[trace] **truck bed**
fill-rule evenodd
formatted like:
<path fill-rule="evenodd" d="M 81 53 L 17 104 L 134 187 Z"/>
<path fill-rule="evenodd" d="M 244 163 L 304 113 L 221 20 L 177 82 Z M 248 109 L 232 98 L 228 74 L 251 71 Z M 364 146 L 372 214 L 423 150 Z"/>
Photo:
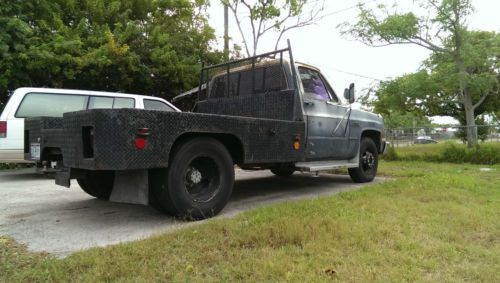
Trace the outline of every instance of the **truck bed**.
<path fill-rule="evenodd" d="M 244 164 L 275 163 L 304 161 L 304 145 L 296 151 L 293 146 L 295 139 L 305 143 L 305 125 L 303 121 L 291 121 L 195 113 L 188 113 L 153 111 L 147 111 L 135 109 L 96 109 L 84 111 L 65 113 L 63 118 L 48 120 L 48 118 L 31 118 L 26 124 L 27 135 L 26 148 L 32 143 L 39 142 L 38 138 L 42 133 L 42 140 L 61 145 L 62 153 L 65 167 L 91 170 L 127 170 L 168 167 L 170 152 L 175 142 L 192 134 L 218 135 L 223 138 L 231 139 L 242 152 L 237 163 Z M 91 155 L 85 152 L 84 139 L 85 131 L 93 130 L 93 151 Z M 146 143 L 145 148 L 139 149 L 134 145 L 141 129 L 147 129 L 147 136 L 143 136 Z M 43 139 L 43 132 L 48 134 Z M 49 145 L 45 143 L 42 148 Z M 56 126 L 62 126 L 59 130 Z"/>

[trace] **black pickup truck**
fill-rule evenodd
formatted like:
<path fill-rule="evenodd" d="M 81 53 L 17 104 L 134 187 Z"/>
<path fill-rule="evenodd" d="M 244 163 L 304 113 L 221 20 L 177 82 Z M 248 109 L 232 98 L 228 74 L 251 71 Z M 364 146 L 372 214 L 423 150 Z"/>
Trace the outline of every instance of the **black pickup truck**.
<path fill-rule="evenodd" d="M 202 68 L 196 104 L 192 112 L 167 112 L 133 109 L 98 109 L 65 113 L 62 118 L 32 118 L 25 121 L 25 160 L 52 162 L 44 156 L 56 156 L 60 169 L 56 174 L 56 184 L 69 187 L 71 179 L 76 179 L 82 189 L 89 194 L 98 198 L 113 201 L 149 204 L 169 214 L 190 219 L 201 219 L 213 216 L 222 210 L 231 196 L 234 180 L 234 166 L 252 170 L 269 169 L 279 177 L 291 176 L 297 170 L 311 172 L 347 167 L 354 182 L 368 182 L 374 179 L 377 171 L 378 157 L 387 148 L 383 136 L 383 121 L 378 115 L 350 108 L 354 95 L 353 85 L 343 93 L 349 104 L 343 104 L 319 70 L 312 66 L 295 62 L 289 44 L 288 48 L 222 64 Z M 32 150 L 42 154 L 33 155 Z"/>

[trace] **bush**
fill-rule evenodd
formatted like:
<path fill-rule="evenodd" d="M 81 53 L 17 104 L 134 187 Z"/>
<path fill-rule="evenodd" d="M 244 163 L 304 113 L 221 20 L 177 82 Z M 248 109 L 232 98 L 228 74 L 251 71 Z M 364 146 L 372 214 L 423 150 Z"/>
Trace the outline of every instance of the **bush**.
<path fill-rule="evenodd" d="M 461 163 L 486 164 L 490 165 L 500 163 L 500 143 L 481 144 L 471 149 L 466 148 L 466 146 L 454 143 L 439 143 L 441 144 L 429 145 L 418 145 L 410 147 L 400 148 L 390 148 L 387 154 L 382 157 L 385 161 L 415 161 L 438 162 Z"/>
<path fill-rule="evenodd" d="M 26 168 L 30 168 L 35 166 L 34 164 L 28 163 L 18 163 L 20 164 L 14 163 L 0 163 L 0 170 L 8 170 L 13 169 Z"/>
<path fill-rule="evenodd" d="M 395 161 L 400 160 L 400 159 L 394 147 L 394 146 L 390 145 L 386 153 L 382 157 L 383 160 L 390 161 Z"/>
<path fill-rule="evenodd" d="M 498 148 L 492 147 L 494 146 L 483 144 L 485 145 L 477 146 L 472 150 L 470 152 L 468 158 L 471 163 L 478 164 L 495 164 L 500 163 L 500 149 Z"/>
<path fill-rule="evenodd" d="M 451 143 L 447 144 L 440 156 L 439 160 L 443 162 L 458 163 L 462 163 L 467 162 L 467 152 L 466 148 L 457 146 L 458 145 Z"/>

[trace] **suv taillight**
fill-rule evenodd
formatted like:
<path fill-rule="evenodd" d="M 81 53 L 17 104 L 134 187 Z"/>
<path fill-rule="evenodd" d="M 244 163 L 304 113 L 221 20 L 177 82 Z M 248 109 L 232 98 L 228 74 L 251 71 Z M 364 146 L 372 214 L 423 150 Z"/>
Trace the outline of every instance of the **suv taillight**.
<path fill-rule="evenodd" d="M 7 134 L 7 121 L 0 121 L 0 138 L 6 138 Z"/>

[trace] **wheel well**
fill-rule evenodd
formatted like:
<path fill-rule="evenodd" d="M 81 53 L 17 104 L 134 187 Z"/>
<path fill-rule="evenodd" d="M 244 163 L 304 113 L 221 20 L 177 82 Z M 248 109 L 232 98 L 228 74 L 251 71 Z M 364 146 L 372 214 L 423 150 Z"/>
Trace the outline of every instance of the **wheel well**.
<path fill-rule="evenodd" d="M 170 152 L 174 152 L 180 145 L 187 141 L 191 139 L 202 137 L 211 137 L 217 140 L 223 144 L 231 155 L 234 164 L 239 164 L 243 162 L 244 151 L 242 143 L 236 136 L 230 134 L 208 133 L 185 133 L 178 137 L 172 146 Z M 169 157 L 172 158 L 172 155 Z"/>
<path fill-rule="evenodd" d="M 378 151 L 380 151 L 381 145 L 381 133 L 377 131 L 373 130 L 367 130 L 363 132 L 361 138 L 366 137 L 367 137 L 371 138 L 374 142 L 376 146 Z"/>

